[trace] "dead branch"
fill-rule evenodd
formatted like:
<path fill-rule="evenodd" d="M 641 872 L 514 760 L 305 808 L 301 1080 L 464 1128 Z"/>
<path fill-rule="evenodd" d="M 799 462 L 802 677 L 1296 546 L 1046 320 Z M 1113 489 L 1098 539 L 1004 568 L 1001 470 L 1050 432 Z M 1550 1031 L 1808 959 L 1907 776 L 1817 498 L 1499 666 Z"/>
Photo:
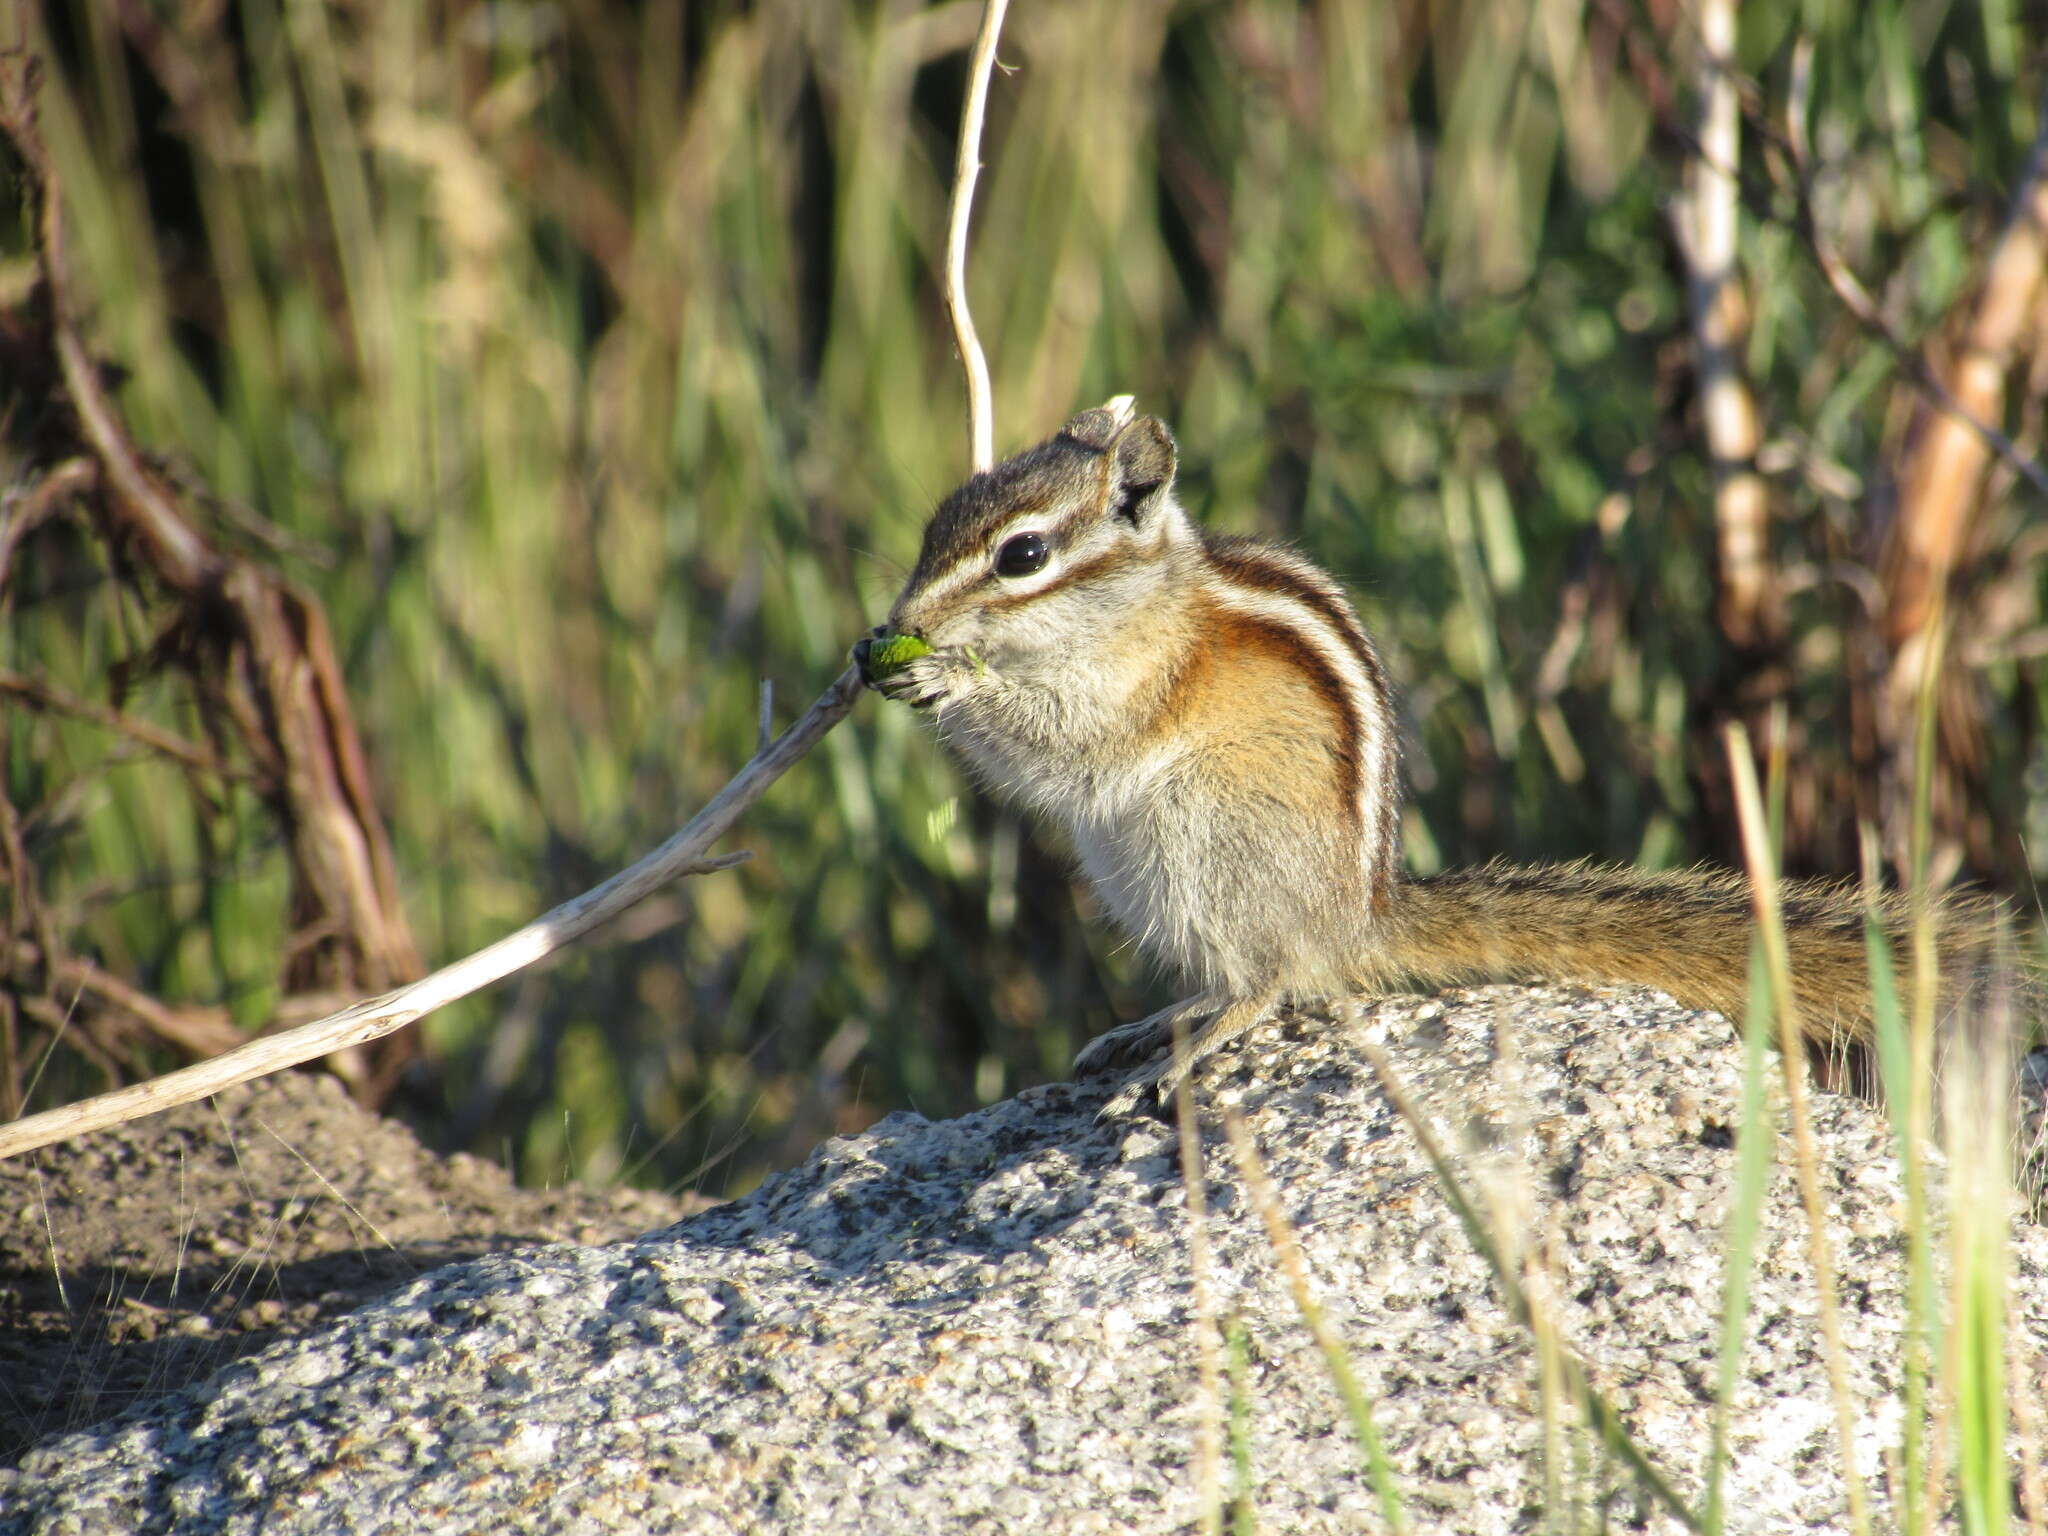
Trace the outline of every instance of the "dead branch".
<path fill-rule="evenodd" d="M 2035 339 L 2036 304 L 2048 290 L 2048 94 L 2037 105 L 2037 134 L 2011 198 L 2006 223 L 1985 265 L 1984 277 L 1959 350 L 1945 375 L 1923 348 L 1907 348 L 1824 237 L 1813 210 L 1806 122 L 1813 45 L 1805 39 L 1795 48 L 1785 130 L 1800 185 L 1800 223 L 1831 287 L 1859 321 L 1886 341 L 1925 400 L 1899 472 L 1899 508 L 1881 556 L 1883 598 L 1877 626 L 1889 663 L 1880 662 L 1873 692 L 1874 723 L 1885 750 L 1880 781 L 1882 816 L 1901 867 L 1906 867 L 1912 786 L 1917 778 L 1915 721 L 1928 686 L 1927 669 L 1944 648 L 1930 645 L 1955 569 L 1983 507 L 1985 478 L 1993 454 L 2042 495 L 2048 495 L 2048 473 L 1994 424 L 2004 416 L 2006 381 L 2023 349 Z M 1933 823 L 1947 840 L 1967 824 L 1981 793 L 1984 725 L 1968 679 L 1936 676 L 1931 697 L 1940 720 L 1931 786 Z"/>
<path fill-rule="evenodd" d="M 1898 334 L 1859 279 L 1848 268 L 1819 223 L 1813 203 L 1813 177 L 1808 148 L 1806 109 L 1810 89 L 1812 44 L 1803 38 L 1795 50 L 1788 99 L 1786 141 L 1798 179 L 1796 227 L 1833 293 L 1857 322 L 1886 346 L 1909 379 L 1950 426 L 1977 439 L 2044 496 L 2048 496 L 2048 471 L 1994 424 L 1994 420 L 1953 391 L 1920 350 Z M 2048 100 L 2043 100 L 2041 128 L 2013 205 L 2016 217 L 2030 189 L 2040 183 L 2044 140 L 2048 140 Z"/>
<path fill-rule="evenodd" d="M 1861 281 L 1846 266 L 1819 223 L 1813 205 L 1813 177 L 1805 140 L 1805 105 L 1810 87 L 1810 45 L 1795 49 L 1787 128 L 1783 131 L 1765 115 L 1753 84 L 1737 93 L 1747 125 L 1770 144 L 1784 150 L 1797 172 L 1794 215 L 1788 222 L 1774 205 L 1768 188 L 1758 180 L 1741 177 L 1737 166 L 1727 167 L 1737 178 L 1743 206 L 1759 221 L 1782 225 L 1789 223 L 1837 299 L 1862 328 L 1887 349 L 1908 380 L 1936 408 L 1979 437 L 2011 470 L 2048 497 L 2048 470 L 1997 427 L 1968 409 L 1950 390 L 1914 344 L 1903 338 L 1883 315 Z M 1665 70 L 1661 44 L 1627 0 L 1594 0 L 1595 7 L 1626 45 L 1633 75 L 1652 111 L 1658 135 L 1690 156 L 1702 155 L 1699 137 L 1678 116 L 1673 88 Z"/>
<path fill-rule="evenodd" d="M 0 127 L 21 160 L 35 222 L 36 256 L 55 380 L 76 419 L 77 455 L 93 473 L 64 464 L 52 472 L 53 488 L 80 494 L 181 606 L 157 654 L 185 665 L 212 709 L 236 722 L 260 791 L 286 830 L 292 865 L 292 919 L 296 930 L 322 936 L 289 961 L 282 982 L 287 993 L 330 985 L 356 994 L 417 976 L 422 966 L 397 893 L 395 867 L 321 607 L 279 574 L 221 549 L 197 526 L 136 444 L 84 339 L 80 302 L 71 285 L 61 185 L 37 125 L 38 63 L 17 52 L 0 59 Z"/>
<path fill-rule="evenodd" d="M 0 593 L 6 590 L 14 552 L 27 536 L 62 509 L 68 502 L 89 490 L 97 482 L 97 465 L 82 455 L 59 462 L 20 492 L 9 491 L 5 501 L 0 503 Z"/>
<path fill-rule="evenodd" d="M 102 1005 L 128 1016 L 153 1035 L 195 1058 L 217 1057 L 245 1043 L 247 1037 L 234 1024 L 227 1009 L 220 1007 L 172 1007 L 87 960 L 62 954 L 50 959 L 33 943 L 16 942 L 14 960 L 25 966 L 48 965 L 49 981 L 76 1000 L 90 995 Z"/>
<path fill-rule="evenodd" d="M 652 854 L 503 939 L 412 984 L 284 1033 L 249 1041 L 226 1054 L 142 1083 L 0 1126 L 0 1159 L 218 1093 L 229 1087 L 394 1033 L 437 1009 L 535 964 L 627 910 L 651 893 L 681 876 L 727 868 L 750 855 L 710 856 L 709 849 L 766 790 L 850 710 L 860 691 L 858 674 L 849 667 L 787 732 L 746 764 L 697 816 Z"/>

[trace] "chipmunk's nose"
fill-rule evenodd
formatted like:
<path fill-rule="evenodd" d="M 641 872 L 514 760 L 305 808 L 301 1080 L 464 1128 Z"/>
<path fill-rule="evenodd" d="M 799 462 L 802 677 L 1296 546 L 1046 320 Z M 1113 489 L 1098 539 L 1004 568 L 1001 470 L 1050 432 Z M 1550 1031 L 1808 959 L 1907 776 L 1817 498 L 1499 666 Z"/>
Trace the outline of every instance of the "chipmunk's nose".
<path fill-rule="evenodd" d="M 875 645 L 893 638 L 898 633 L 885 623 L 872 627 L 868 633 L 855 642 L 851 649 L 850 657 L 859 672 L 864 684 L 873 688 L 876 678 L 873 668 L 872 656 Z"/>
<path fill-rule="evenodd" d="M 884 637 L 886 632 L 885 626 L 877 625 L 869 633 L 855 642 L 851 649 L 850 656 L 865 685 L 872 686 L 874 680 L 870 668 L 870 656 L 874 642 Z"/>

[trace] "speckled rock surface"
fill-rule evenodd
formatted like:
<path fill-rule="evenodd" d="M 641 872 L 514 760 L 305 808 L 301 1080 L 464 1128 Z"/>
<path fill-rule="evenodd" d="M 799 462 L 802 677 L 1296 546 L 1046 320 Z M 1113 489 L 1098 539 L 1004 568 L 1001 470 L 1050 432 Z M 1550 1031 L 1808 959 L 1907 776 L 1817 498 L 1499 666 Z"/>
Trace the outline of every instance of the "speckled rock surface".
<path fill-rule="evenodd" d="M 750 1196 L 629 1244 L 528 1250 L 447 1267 L 313 1334 L 237 1363 L 139 1418 L 45 1442 L 0 1478 L 0 1533 L 66 1532 L 1170 1531 L 1194 1521 L 1197 1402 L 1185 1203 L 1171 1123 L 1093 1119 L 1106 1090 L 1055 1085 L 939 1125 L 903 1113 L 837 1142 Z M 1204 1104 L 1241 1108 L 1280 1185 L 1327 1312 L 1347 1341 L 1417 1530 L 1479 1534 L 1541 1528 L 1546 1486 L 1536 1353 L 1511 1321 L 1356 1042 L 1380 1039 L 1493 1217 L 1547 1247 L 1554 1324 L 1676 1486 L 1696 1491 L 1706 1446 L 1741 1059 L 1727 1024 L 1647 994 L 1496 988 L 1367 1006 L 1351 1025 L 1266 1029 L 1206 1074 Z M 1249 1332 L 1250 1447 L 1261 1528 L 1299 1533 L 1375 1528 L 1376 1506 L 1336 1395 L 1288 1295 L 1224 1141 L 1211 1125 L 1207 1151 L 1217 1305 Z M 1835 1530 L 1842 1497 L 1796 1189 L 1782 1157 L 1770 1190 L 1732 1433 L 1731 1530 Z M 1893 1442 L 1901 1278 L 1897 1176 L 1884 1123 L 1861 1103 L 1816 1099 L 1867 1471 Z M 1569 1485 L 1616 1529 L 1675 1529 L 1569 1424 L 1555 1431 Z M 2048 1345 L 2048 1246 L 2024 1225 L 2014 1239 L 2016 1323 L 2036 1350 Z"/>

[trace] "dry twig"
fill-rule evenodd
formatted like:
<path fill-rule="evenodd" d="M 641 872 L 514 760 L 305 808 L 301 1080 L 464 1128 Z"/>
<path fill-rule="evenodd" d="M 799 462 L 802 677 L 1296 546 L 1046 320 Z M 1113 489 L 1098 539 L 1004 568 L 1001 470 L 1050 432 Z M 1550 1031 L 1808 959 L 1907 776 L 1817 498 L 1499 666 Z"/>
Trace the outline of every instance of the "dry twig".
<path fill-rule="evenodd" d="M 1736 177 L 1743 204 L 1758 221 L 1791 226 L 1841 304 L 1859 324 L 1890 352 L 1908 380 L 1939 410 L 1976 435 L 2035 491 L 2048 496 L 2048 470 L 2008 436 L 1958 400 L 1914 345 L 1897 332 L 1821 230 L 1813 205 L 1813 177 L 1804 142 L 1804 114 L 1811 73 L 1802 74 L 1802 55 L 1795 53 L 1787 134 L 1764 114 L 1754 82 L 1744 82 L 1737 95 L 1750 128 L 1772 145 L 1785 151 L 1797 170 L 1794 217 L 1787 222 L 1762 181 L 1741 177 L 1739 166 L 1726 167 Z M 1663 44 L 1626 0 L 1593 0 L 1595 5 L 1627 49 L 1631 71 L 1652 110 L 1658 134 L 1693 158 L 1704 154 L 1698 135 L 1682 121 L 1675 105 L 1676 93 L 1666 72 Z"/>
<path fill-rule="evenodd" d="M 0 1126 L 0 1159 L 207 1096 L 234 1085 L 394 1033 L 441 1007 L 530 966 L 605 923 L 680 876 L 726 868 L 750 855 L 709 856 L 709 849 L 753 802 L 850 710 L 859 692 L 858 675 L 849 667 L 790 730 L 748 763 L 687 826 L 646 858 L 503 939 L 412 984 L 282 1034 L 256 1039 L 226 1054 L 143 1083 Z"/>
<path fill-rule="evenodd" d="M 1887 638 L 1896 651 L 1925 629 L 1935 587 L 1944 584 L 1957 562 L 1980 505 L 1991 440 L 1978 424 L 1998 421 L 2004 412 L 2006 381 L 2022 344 L 2028 340 L 2037 297 L 2048 278 L 2048 97 L 2040 103 L 2038 133 L 2012 198 L 2006 223 L 1985 263 L 1983 285 L 1944 384 L 1957 409 L 1928 413 L 1902 467 L 1898 522 L 1895 528 Z M 1803 46 L 1796 62 L 1805 66 L 1809 53 Z M 1803 68 L 1795 70 L 1795 85 L 1803 84 Z M 1804 115 L 1796 110 L 1790 116 L 1797 125 Z M 1803 147 L 1803 131 L 1794 140 Z"/>
<path fill-rule="evenodd" d="M 1799 179 L 1797 226 L 1831 290 L 1853 317 L 1890 350 L 1913 384 L 1924 393 L 1951 430 L 1977 438 L 2042 495 L 2048 496 L 2048 471 L 1993 424 L 1992 416 L 1979 408 L 1981 404 L 1952 390 L 1921 353 L 1898 334 L 1859 279 L 1850 271 L 1820 227 L 1814 210 L 1806 122 L 1811 80 L 1811 43 L 1803 40 L 1795 51 L 1787 112 L 1787 141 Z M 2035 199 L 2041 197 L 2044 156 L 2048 156 L 2048 98 L 2040 110 L 2040 129 L 2017 193 L 2006 235 L 2032 240 L 2035 249 L 1993 259 L 2022 264 L 2030 253 L 2037 273 L 2041 263 L 2042 209 Z M 1987 282 L 1987 293 L 2000 285 L 1996 272 Z"/>

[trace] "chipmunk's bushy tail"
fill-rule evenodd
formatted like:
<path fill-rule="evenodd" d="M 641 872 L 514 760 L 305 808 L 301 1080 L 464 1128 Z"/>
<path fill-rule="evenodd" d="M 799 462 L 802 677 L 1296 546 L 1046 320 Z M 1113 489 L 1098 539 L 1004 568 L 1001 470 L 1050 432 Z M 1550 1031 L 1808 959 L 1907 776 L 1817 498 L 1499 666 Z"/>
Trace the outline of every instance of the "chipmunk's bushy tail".
<path fill-rule="evenodd" d="M 1592 984 L 1637 983 L 1660 989 L 1689 1006 L 1715 1009 L 1739 1022 L 1745 1007 L 1753 916 L 1748 880 L 1735 872 L 1704 869 L 1655 874 L 1585 863 L 1532 867 L 1497 863 L 1410 880 L 1386 924 L 1378 956 L 1394 976 L 1430 987 L 1494 980 L 1548 979 Z M 1860 1040 L 1868 1034 L 1871 1005 L 1866 956 L 1864 893 L 1853 885 L 1787 880 L 1782 895 L 1799 1023 L 1810 1040 L 1823 1044 Z M 1953 894 L 1938 901 L 1933 916 L 1945 1000 L 1959 995 L 1992 959 L 2000 907 L 1990 898 Z M 1906 898 L 1888 893 L 1878 898 L 1877 913 L 1903 975 L 1910 967 L 1905 944 L 1912 922 Z"/>

